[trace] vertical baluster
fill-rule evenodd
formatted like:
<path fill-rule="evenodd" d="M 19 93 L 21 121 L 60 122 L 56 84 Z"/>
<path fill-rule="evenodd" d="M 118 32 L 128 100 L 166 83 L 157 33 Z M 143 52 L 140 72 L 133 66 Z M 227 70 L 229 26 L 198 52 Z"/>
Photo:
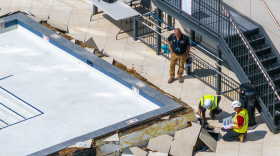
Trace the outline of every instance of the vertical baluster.
<path fill-rule="evenodd" d="M 201 8 L 200 4 L 201 6 L 201 0 L 199 0 L 199 6 L 198 4 L 199 8 L 199 12 L 198 19 L 200 23 L 200 18 Z"/>
<path fill-rule="evenodd" d="M 220 33 L 220 26 L 221 22 L 220 24 L 221 14 L 221 8 L 220 10 L 221 6 L 220 8 L 221 3 L 219 2 L 222 0 L 219 0 L 218 5 L 218 33 Z"/>
<path fill-rule="evenodd" d="M 273 106 L 273 123 L 275 123 L 275 93 L 273 93 L 273 104 L 272 102 Z"/>

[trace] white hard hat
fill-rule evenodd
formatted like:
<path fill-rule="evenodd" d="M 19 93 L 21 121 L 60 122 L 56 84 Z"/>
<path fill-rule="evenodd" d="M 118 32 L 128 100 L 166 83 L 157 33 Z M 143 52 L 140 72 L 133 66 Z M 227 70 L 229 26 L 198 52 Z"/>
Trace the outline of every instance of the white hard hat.
<path fill-rule="evenodd" d="M 236 108 L 237 107 L 241 107 L 241 103 L 238 101 L 233 101 L 232 104 L 232 109 Z"/>
<path fill-rule="evenodd" d="M 206 99 L 204 105 L 204 107 L 208 109 L 209 108 L 210 108 L 212 104 L 212 100 L 210 99 Z"/>

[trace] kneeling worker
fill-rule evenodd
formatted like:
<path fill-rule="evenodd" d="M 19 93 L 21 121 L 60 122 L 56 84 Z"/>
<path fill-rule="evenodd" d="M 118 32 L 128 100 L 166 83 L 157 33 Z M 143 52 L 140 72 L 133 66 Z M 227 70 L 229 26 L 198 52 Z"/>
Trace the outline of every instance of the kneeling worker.
<path fill-rule="evenodd" d="M 229 128 L 229 129 L 225 135 L 223 136 L 223 140 L 226 141 L 239 141 L 243 142 L 243 139 L 245 139 L 247 135 L 248 122 L 249 120 L 248 113 L 246 109 L 245 108 L 241 108 L 241 103 L 238 101 L 233 101 L 232 103 L 232 107 L 236 113 L 235 118 L 235 120 L 231 122 L 235 125 L 230 127 Z"/>
<path fill-rule="evenodd" d="M 205 122 L 205 115 L 206 109 L 210 110 L 210 115 L 213 120 L 215 118 L 215 114 L 218 114 L 222 112 L 222 110 L 219 106 L 219 105 L 221 98 L 220 96 L 216 96 L 218 97 L 211 95 L 204 95 L 206 96 L 202 97 L 201 98 L 198 109 L 198 113 L 201 118 L 202 122 Z"/>

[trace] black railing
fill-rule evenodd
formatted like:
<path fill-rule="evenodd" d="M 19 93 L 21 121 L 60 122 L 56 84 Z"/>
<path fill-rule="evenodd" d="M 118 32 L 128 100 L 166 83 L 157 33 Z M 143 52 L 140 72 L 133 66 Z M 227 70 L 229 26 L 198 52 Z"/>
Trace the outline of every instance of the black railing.
<path fill-rule="evenodd" d="M 227 76 L 223 73 L 216 70 L 216 68 L 212 66 L 199 57 L 193 53 L 191 51 L 191 55 L 192 55 L 194 59 L 194 63 L 190 69 L 191 74 L 215 90 L 217 90 L 217 75 L 220 75 L 221 79 L 221 89 L 219 92 L 229 99 L 231 100 L 235 100 L 239 99 L 239 95 L 238 91 L 239 87 L 240 84 Z M 151 22 L 145 18 L 143 17 L 135 17 L 135 18 L 137 25 L 137 34 L 138 34 L 136 38 L 148 46 L 156 51 L 159 46 L 157 44 L 157 37 L 161 37 L 161 41 L 159 54 L 167 58 L 168 59 L 170 59 L 170 55 L 171 54 L 166 51 L 167 45 L 167 38 L 163 35 L 157 31 L 156 32 L 157 26 L 152 23 L 156 23 L 156 21 Z M 166 48 L 163 47 L 165 46 Z"/>
<path fill-rule="evenodd" d="M 147 15 L 146 18 L 142 17 L 136 17 L 135 20 L 138 21 L 137 32 L 137 39 L 139 40 L 151 48 L 155 50 L 157 50 L 157 40 L 158 34 L 156 30 L 157 28 L 155 25 L 156 22 L 157 24 L 157 19 L 156 19 L 152 16 Z M 165 37 L 161 35 L 160 34 L 161 40 L 161 45 L 159 46 L 163 46 L 167 44 L 167 41 Z M 161 21 L 167 22 L 169 20 L 167 19 L 168 17 L 166 13 L 162 13 L 166 18 Z M 167 25 L 163 25 L 162 29 L 168 29 L 168 27 Z M 162 52 L 164 52 L 163 48 L 162 50 L 161 48 Z M 175 23 L 171 24 L 174 26 Z"/>
<path fill-rule="evenodd" d="M 217 71 L 216 68 L 211 65 L 207 63 L 202 59 L 193 53 L 190 54 L 193 56 L 194 60 L 193 64 L 191 68 L 191 73 L 206 84 L 216 90 L 218 86 L 217 85 L 217 75 L 220 74 L 221 76 L 221 89 L 220 93 L 227 97 L 227 98 L 231 100 L 235 100 L 239 99 L 239 93 L 238 91 L 240 84 L 232 79 L 231 79 L 224 74 Z"/>
<path fill-rule="evenodd" d="M 252 47 L 247 39 L 244 34 L 242 30 L 234 19 L 231 14 L 223 3 L 221 3 L 222 13 L 224 13 L 228 18 L 229 25 L 227 33 L 221 34 L 228 46 L 230 50 L 229 51 L 234 54 L 237 60 L 250 81 L 256 86 L 260 100 L 270 114 L 269 119 L 270 117 L 275 124 L 275 103 L 279 103 L 279 96 L 276 89 L 275 85 L 269 76 L 266 70 L 270 68 L 266 67 L 265 69 L 255 53 L 255 51 L 261 50 L 266 47 Z"/>
<path fill-rule="evenodd" d="M 260 46 L 251 47 L 251 46 L 244 33 L 246 29 L 239 25 L 234 19 L 230 12 L 225 5 L 222 0 L 192 0 L 192 15 L 185 13 L 185 15 L 189 16 L 203 25 L 207 27 L 221 36 L 222 44 L 225 44 L 228 48 L 228 52 L 233 54 L 251 83 L 255 85 L 258 92 L 260 102 L 269 113 L 268 117 L 275 123 L 275 104 L 280 104 L 280 98 L 277 91 L 280 91 L 280 88 L 275 87 L 275 85 L 269 76 L 266 70 L 273 70 L 274 66 L 270 66 L 264 67 L 259 59 L 255 53 L 268 47 L 264 44 Z M 181 0 L 162 0 L 166 5 L 171 8 L 182 9 Z M 184 14 L 183 9 L 179 12 Z M 275 64 L 275 66 L 279 67 L 279 64 Z"/>

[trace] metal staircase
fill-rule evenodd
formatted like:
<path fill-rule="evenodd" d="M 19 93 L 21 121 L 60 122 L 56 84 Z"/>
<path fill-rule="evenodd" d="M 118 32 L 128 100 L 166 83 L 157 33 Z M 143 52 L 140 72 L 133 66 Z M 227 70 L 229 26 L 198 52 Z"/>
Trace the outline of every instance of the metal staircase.
<path fill-rule="evenodd" d="M 228 63 L 237 76 L 241 83 L 251 83 L 255 85 L 258 92 L 258 100 L 262 109 L 260 114 L 272 132 L 276 133 L 280 131 L 280 125 L 278 124 L 280 120 L 280 113 L 275 113 L 279 107 L 280 110 L 280 99 L 279 95 L 280 91 L 280 64 L 277 62 L 278 52 L 272 54 L 272 47 L 267 41 L 268 39 L 260 33 L 260 28 L 243 18 L 240 18 L 238 14 L 228 8 L 229 7 L 220 0 L 192 0 L 192 14 L 187 14 L 182 8 L 181 0 L 152 0 L 155 5 L 161 10 L 167 13 L 181 22 L 193 30 L 202 34 L 213 41 L 219 48 Z"/>

